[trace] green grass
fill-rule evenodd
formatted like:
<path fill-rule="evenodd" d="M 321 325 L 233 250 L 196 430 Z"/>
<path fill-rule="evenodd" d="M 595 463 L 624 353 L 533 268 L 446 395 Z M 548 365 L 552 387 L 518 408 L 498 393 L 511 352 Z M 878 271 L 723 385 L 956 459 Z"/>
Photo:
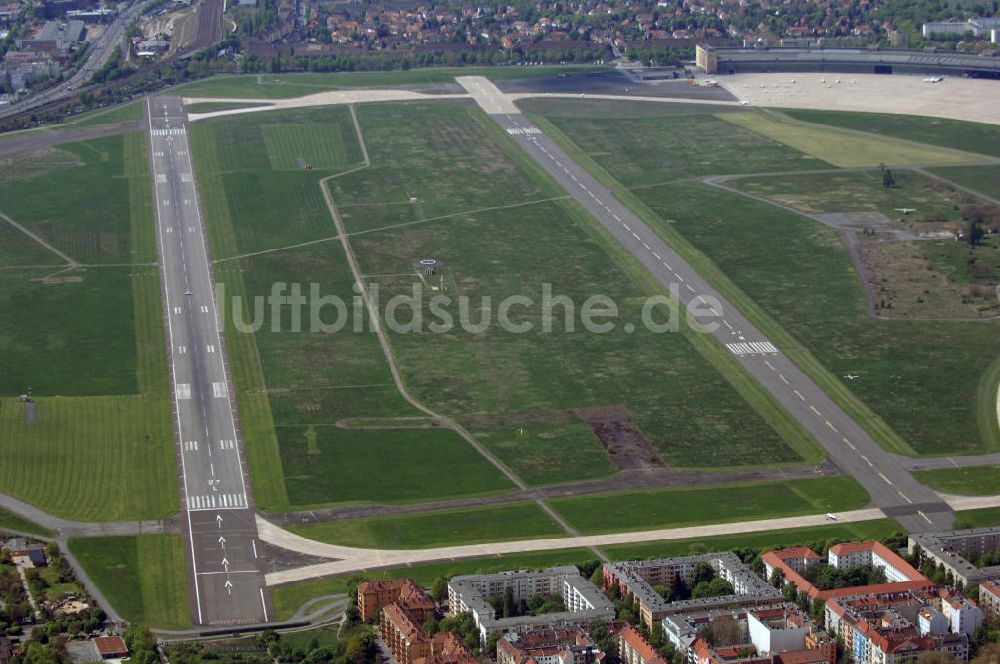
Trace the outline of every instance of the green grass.
<path fill-rule="evenodd" d="M 613 173 L 622 185 L 629 187 L 653 186 L 663 182 L 713 174 L 731 174 L 767 171 L 789 171 L 829 168 L 829 164 L 783 143 L 776 137 L 771 137 L 743 128 L 707 113 L 704 107 L 676 106 L 669 104 L 590 101 L 584 103 L 548 100 L 528 100 L 520 103 L 522 108 L 534 117 L 543 115 L 572 137 L 587 155 Z"/>
<path fill-rule="evenodd" d="M 207 121 L 193 125 L 190 130 L 205 202 L 213 257 L 219 259 L 243 253 L 271 249 L 334 235 L 333 225 L 326 210 L 318 184 L 321 178 L 360 162 L 361 156 L 348 110 L 344 108 L 324 108 L 243 116 Z M 315 168 L 309 171 L 299 168 L 297 161 L 301 155 Z M 228 218 L 223 221 L 219 216 L 224 212 Z"/>
<path fill-rule="evenodd" d="M 691 555 L 705 552 L 746 549 L 767 550 L 817 543 L 829 543 L 839 541 L 854 541 L 884 538 L 901 532 L 901 528 L 897 522 L 891 519 L 881 519 L 847 524 L 833 523 L 824 526 L 777 530 L 757 533 L 745 533 L 697 539 L 677 540 L 607 546 L 601 549 L 613 560 L 640 559 Z"/>
<path fill-rule="evenodd" d="M 0 466 L 0 491 L 11 494 L 48 512 L 66 518 L 85 521 L 121 520 L 165 517 L 176 512 L 178 504 L 168 402 L 160 397 L 52 397 L 36 399 L 38 420 L 32 427 L 25 424 L 22 404 L 15 398 L 0 399 L 0 455 L 5 461 Z"/>
<path fill-rule="evenodd" d="M 176 535 L 141 535 L 118 537 L 74 538 L 69 540 L 69 548 L 93 581 L 112 605 L 127 621 L 162 629 L 185 629 L 191 626 L 188 604 L 188 598 L 182 537 Z"/>
<path fill-rule="evenodd" d="M 125 103 L 79 115 L 69 120 L 65 124 L 80 126 L 90 126 L 140 120 L 145 119 L 146 107 L 145 99 Z"/>
<path fill-rule="evenodd" d="M 883 163 L 892 165 L 977 163 L 983 160 L 980 156 L 929 146 L 923 146 L 875 135 L 863 136 L 820 126 L 809 126 L 787 121 L 776 114 L 753 113 L 727 113 L 718 115 L 724 120 L 781 142 L 805 153 L 839 167 L 846 168 L 873 166 Z"/>
<path fill-rule="evenodd" d="M 831 523 L 823 526 L 680 540 L 622 544 L 602 548 L 612 561 L 646 558 L 688 555 L 710 551 L 722 551 L 746 548 L 765 550 L 822 542 L 880 539 L 898 533 L 901 527 L 890 518 L 848 524 Z M 365 574 L 364 579 L 409 577 L 428 588 L 439 575 L 449 577 L 461 574 L 486 573 L 517 569 L 528 569 L 567 564 L 584 564 L 594 559 L 594 553 L 586 549 L 566 549 L 535 553 L 526 553 L 412 566 Z M 272 596 L 279 619 L 289 619 L 303 603 L 320 596 L 346 592 L 351 575 L 293 583 L 272 589 Z"/>
<path fill-rule="evenodd" d="M 440 430 L 398 431 L 344 431 L 335 427 L 316 427 L 314 435 L 302 427 L 278 427 L 278 434 L 288 496 L 294 506 L 307 506 L 338 502 L 372 501 L 382 503 L 411 502 L 442 498 L 489 494 L 514 489 L 513 485 L 454 432 Z"/>
<path fill-rule="evenodd" d="M 6 267 L 36 265 L 49 265 L 56 266 L 63 263 L 62 259 L 5 221 L 0 218 L 0 267 Z"/>
<path fill-rule="evenodd" d="M 155 266 L 91 267 L 67 272 L 33 269 L 0 271 L 0 353 L 6 358 L 0 380 L 0 454 L 8 461 L 0 466 L 0 489 L 61 517 L 92 521 L 165 517 L 177 511 L 177 500 L 159 277 Z M 42 234 L 75 223 L 80 238 L 94 236 L 83 245 L 110 248 L 122 260 L 152 260 L 155 252 L 145 139 L 136 133 L 68 147 L 82 157 L 83 165 L 54 167 L 37 162 L 20 172 L 2 171 L 0 187 L 19 196 L 32 191 L 46 202 L 12 200 L 29 226 L 50 214 L 58 217 L 37 227 Z M 39 418 L 35 425 L 26 425 L 23 405 L 15 397 L 31 388 Z M 54 158 L 65 160 L 73 152 L 56 153 Z M 100 215 L 114 213 L 114 224 Z M 88 208 L 91 195 L 102 198 Z"/>
<path fill-rule="evenodd" d="M 219 76 L 176 87 L 172 92 L 187 97 L 223 97 L 272 99 L 289 98 L 330 90 L 358 87 L 369 87 L 376 88 L 444 84 L 454 83 L 455 76 L 472 75 L 482 75 L 494 80 L 506 80 L 556 75 L 561 72 L 576 71 L 600 71 L 604 68 L 588 67 L 552 67 L 495 67 L 423 68 L 406 71 L 366 72 L 352 72 L 263 75 Z"/>
<path fill-rule="evenodd" d="M 914 473 L 915 478 L 936 490 L 955 495 L 993 495 L 1000 492 L 1000 466 L 980 466 L 976 467 L 953 468 L 919 471 Z"/>
<path fill-rule="evenodd" d="M 1000 166 L 991 165 L 987 166 L 964 166 L 933 168 L 927 170 L 941 177 L 985 195 L 998 199 L 998 188 L 1000 188 Z"/>
<path fill-rule="evenodd" d="M 35 232 L 72 257 L 82 262 L 113 263 L 153 260 L 153 244 L 136 245 L 130 239 L 131 223 L 130 181 L 134 178 L 149 177 L 144 162 L 134 159 L 130 144 L 139 141 L 144 146 L 142 134 L 115 136 L 59 146 L 61 151 L 54 154 L 51 162 L 21 169 L 15 174 L 0 178 L 0 210 Z"/>
<path fill-rule="evenodd" d="M 742 521 L 859 509 L 868 503 L 869 495 L 850 477 L 835 477 L 807 480 L 685 489 L 673 489 L 629 492 L 607 496 L 589 496 L 552 500 L 548 503 L 580 532 L 585 534 L 688 526 L 712 523 Z"/>
<path fill-rule="evenodd" d="M 818 447 L 759 388 L 725 350 L 689 330 L 677 335 L 631 334 L 506 334 L 495 326 L 482 335 L 393 334 L 392 344 L 407 386 L 423 402 L 458 419 L 507 465 L 531 484 L 605 476 L 615 470 L 598 441 L 573 411 L 578 407 L 625 405 L 655 448 L 669 463 L 695 465 L 793 463 L 820 458 Z M 374 165 L 330 181 L 334 198 L 349 228 L 360 232 L 351 239 L 363 272 L 380 285 L 383 303 L 418 281 L 412 262 L 429 254 L 443 259 L 450 295 L 540 295 L 542 282 L 581 301 L 591 294 L 606 293 L 621 303 L 624 317 L 637 318 L 643 296 L 660 290 L 574 203 L 538 201 L 564 195 L 472 104 L 364 105 L 357 110 Z M 281 333 L 271 332 L 271 313 L 266 306 L 261 330 L 251 336 L 226 327 L 241 413 L 256 418 L 247 428 L 248 454 L 259 504 L 264 510 L 372 499 L 405 501 L 455 495 L 456 487 L 443 482 L 409 486 L 413 478 L 441 472 L 443 454 L 415 460 L 411 475 L 400 463 L 378 478 L 385 486 L 341 481 L 342 475 L 379 468 L 402 449 L 432 444 L 434 432 L 345 431 L 335 426 L 343 418 L 402 417 L 420 415 L 398 396 L 373 334 L 290 332 L 287 311 Z M 358 145 L 347 135 L 350 120 L 345 109 L 315 109 L 199 124 L 193 128 L 195 153 L 214 256 L 223 257 L 319 239 L 317 244 L 218 263 L 217 276 L 229 293 L 267 297 L 274 282 L 318 284 L 321 293 L 352 300 L 352 280 L 338 242 L 327 241 L 333 229 L 316 184 L 318 172 L 274 172 L 276 149 L 263 136 L 277 130 L 290 143 L 299 139 L 285 128 L 295 124 L 336 125 L 346 146 Z M 262 181 L 275 182 L 279 175 L 298 179 L 295 187 L 273 185 L 264 197 Z M 541 261 L 524 246 L 559 246 Z M 463 492 L 499 491 L 499 473 L 492 481 Z M 515 209 L 469 212 L 513 203 L 530 203 Z M 295 149 L 284 149 L 283 164 Z"/>
<path fill-rule="evenodd" d="M 535 325 L 528 334 L 509 334 L 495 324 L 477 335 L 457 329 L 449 334 L 394 334 L 392 342 L 411 390 L 432 407 L 454 415 L 529 484 L 596 476 L 611 471 L 594 437 L 588 435 L 572 409 L 625 405 L 639 428 L 668 463 L 691 466 L 733 465 L 797 461 L 808 443 L 792 449 L 740 396 L 746 397 L 741 370 L 730 358 L 715 356 L 700 335 L 683 328 L 681 334 L 653 334 L 640 325 L 634 333 L 624 331 L 623 322 L 638 322 L 643 296 L 659 292 L 612 242 L 594 228 L 594 222 L 569 202 L 544 202 L 509 210 L 486 210 L 418 225 L 405 225 L 398 206 L 351 208 L 361 200 L 394 200 L 383 184 L 422 195 L 433 172 L 442 180 L 420 210 L 407 210 L 405 214 L 439 216 L 455 203 L 447 191 L 469 182 L 479 199 L 464 204 L 479 209 L 523 199 L 563 195 L 562 191 L 533 171 L 522 154 L 491 134 L 489 122 L 457 105 L 449 112 L 447 132 L 437 126 L 441 106 L 407 106 L 405 118 L 398 107 L 365 107 L 359 110 L 375 168 L 336 179 L 335 198 L 346 220 L 363 214 L 364 224 L 390 227 L 377 233 L 359 233 L 351 239 L 363 272 L 377 279 L 383 300 L 410 292 L 418 277 L 406 275 L 415 257 L 429 255 L 442 259 L 447 295 L 468 297 L 474 303 L 487 296 L 497 299 L 516 294 L 540 299 L 544 284 L 579 303 L 600 292 L 620 305 L 619 325 L 609 333 L 566 332 L 561 321 L 550 334 L 540 331 L 540 305 L 515 319 Z M 421 156 L 443 143 L 462 147 L 458 172 L 446 164 L 427 172 L 420 171 Z M 412 132 L 402 148 L 394 137 L 409 117 L 426 129 Z M 560 246 L 542 261 L 525 246 Z M 391 169 L 396 177 L 374 177 L 378 169 Z M 803 439 L 790 432 L 789 437 L 796 445 Z M 435 320 L 431 311 L 424 311 L 425 320 Z M 685 414 L 698 411 L 697 420 Z M 485 131 L 496 143 L 483 139 Z"/>
<path fill-rule="evenodd" d="M 44 537 L 50 537 L 54 534 L 49 530 L 43 527 L 4 509 L 0 509 L 0 531 L 9 530 L 38 535 Z"/>
<path fill-rule="evenodd" d="M 986 509 L 968 510 L 956 512 L 956 521 L 955 528 L 958 529 L 988 527 L 992 527 L 1000 525 L 1000 508 L 984 508 Z"/>
<path fill-rule="evenodd" d="M 490 507 L 434 512 L 414 515 L 396 516 L 333 522 L 288 528 L 293 532 L 307 538 L 334 544 L 364 548 L 424 548 L 515 540 L 565 536 L 565 531 L 535 503 L 525 502 Z"/>
<path fill-rule="evenodd" d="M 908 224 L 946 222 L 961 222 L 962 216 L 955 204 L 964 196 L 941 186 L 939 182 L 921 174 L 903 170 L 893 171 L 896 186 L 892 188 L 883 187 L 881 170 L 873 169 L 869 171 L 852 172 L 751 177 L 734 180 L 727 184 L 746 192 L 772 199 L 810 213 L 849 212 L 879 212 L 892 219 L 901 218 Z M 914 208 L 915 212 L 903 217 L 896 208 Z"/>
<path fill-rule="evenodd" d="M 1000 435 L 984 430 L 986 395 L 982 358 L 1000 356 L 1000 335 L 988 333 L 995 323 L 876 321 L 869 318 L 866 297 L 838 232 L 798 215 L 705 186 L 679 183 L 619 194 L 738 308 L 747 315 L 853 417 L 889 449 L 900 453 L 974 453 L 1000 448 Z M 577 134 L 575 125 L 554 119 L 558 126 L 539 117 L 538 122 L 572 151 L 577 158 L 611 186 L 620 188 L 615 178 L 569 140 L 588 145 L 604 139 L 594 136 L 602 125 L 589 126 L 586 134 Z M 663 169 L 666 176 L 695 158 L 672 153 Z M 605 122 L 602 127 L 608 136 L 615 134 L 624 122 Z M 862 378 L 849 383 L 839 377 L 858 373 Z M 671 123 L 661 122 L 658 132 L 673 132 Z M 781 238 L 781 251 L 774 251 L 774 238 Z"/>
<path fill-rule="evenodd" d="M 827 125 L 938 146 L 1000 157 L 1000 126 L 938 118 L 890 114 L 784 109 L 783 113 L 793 118 L 811 123 Z"/>
<path fill-rule="evenodd" d="M 0 272 L 0 311 L 6 312 L 0 319 L 0 352 L 5 358 L 4 369 L 0 374 L 0 395 L 13 396 L 30 391 L 40 395 L 88 395 L 133 394 L 137 391 L 134 324 L 131 280 L 137 278 L 156 279 L 156 275 L 136 274 L 129 268 L 93 268 L 57 274 L 67 282 L 55 283 L 42 280 L 54 270 L 21 270 Z"/>

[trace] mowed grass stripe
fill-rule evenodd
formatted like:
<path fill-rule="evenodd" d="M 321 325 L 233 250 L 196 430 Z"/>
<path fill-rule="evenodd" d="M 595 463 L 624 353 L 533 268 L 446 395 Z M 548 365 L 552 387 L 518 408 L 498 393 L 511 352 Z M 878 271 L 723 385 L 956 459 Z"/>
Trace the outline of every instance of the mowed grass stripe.
<path fill-rule="evenodd" d="M 887 136 L 954 149 L 1000 157 L 1000 126 L 941 118 L 893 114 L 793 109 L 783 109 L 782 113 L 795 119 L 810 123 L 828 125 L 863 132 L 877 136 Z"/>
<path fill-rule="evenodd" d="M 462 510 L 453 510 L 414 515 L 340 521 L 288 528 L 293 532 L 307 538 L 334 544 L 364 548 L 391 549 L 425 548 L 515 540 L 566 536 L 565 530 L 535 503 L 526 502 Z"/>
<path fill-rule="evenodd" d="M 128 182 L 128 196 L 130 211 L 130 240 L 131 260 L 138 263 L 155 261 L 157 257 L 155 233 L 156 229 L 152 206 L 152 188 L 149 165 L 147 139 L 145 132 L 131 132 L 123 135 L 123 167 L 125 176 Z"/>
<path fill-rule="evenodd" d="M 304 167 L 299 162 L 299 158 L 307 165 L 315 169 L 335 168 L 349 163 L 342 135 L 338 125 L 297 123 L 299 124 L 270 124 L 261 127 L 271 165 L 274 170 L 300 170 Z"/>
<path fill-rule="evenodd" d="M 172 435 L 162 399 L 138 397 L 55 397 L 36 399 L 38 419 L 34 425 L 25 425 L 24 406 L 15 398 L 0 399 L 0 429 L 6 433 L 0 440 L 0 455 L 5 461 L 0 467 L 0 489 L 55 515 L 81 521 L 97 521 L 162 518 L 176 512 L 178 503 L 172 460 Z"/>
<path fill-rule="evenodd" d="M 893 165 L 981 163 L 985 159 L 979 155 L 930 146 L 922 146 L 877 136 L 861 136 L 853 133 L 820 126 L 812 126 L 781 120 L 778 115 L 756 112 L 717 114 L 721 119 L 781 142 L 841 168 L 877 166 L 881 163 Z"/>
<path fill-rule="evenodd" d="M 812 514 L 861 508 L 869 502 L 869 496 L 852 477 L 834 477 L 805 480 L 697 488 L 631 492 L 605 496 L 584 497 L 550 500 L 548 504 L 583 534 L 592 534 L 690 526 Z"/>
<path fill-rule="evenodd" d="M 158 535 L 82 538 L 69 539 L 69 548 L 110 603 L 127 621 L 156 628 L 177 630 L 189 628 L 191 624 L 188 603 L 183 541 L 179 535 Z"/>

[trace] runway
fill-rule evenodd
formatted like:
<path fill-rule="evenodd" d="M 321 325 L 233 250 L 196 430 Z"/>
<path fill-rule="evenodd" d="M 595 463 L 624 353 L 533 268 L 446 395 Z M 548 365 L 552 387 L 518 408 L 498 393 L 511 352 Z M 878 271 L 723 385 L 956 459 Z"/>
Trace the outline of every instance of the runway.
<path fill-rule="evenodd" d="M 231 625 L 267 622 L 273 613 L 258 558 L 257 530 L 227 369 L 214 298 L 214 281 L 210 266 L 186 127 L 186 113 L 179 97 L 160 96 L 147 98 L 151 165 L 157 221 L 158 252 L 162 269 L 163 296 L 176 421 L 176 447 L 187 550 L 192 620 L 201 625 Z"/>
<path fill-rule="evenodd" d="M 753 325 L 644 222 L 522 114 L 509 112 L 510 100 L 485 77 L 464 77 L 457 79 L 486 111 L 506 132 L 651 273 L 690 312 L 700 312 L 694 317 L 704 325 L 715 323 L 712 335 L 738 359 L 750 374 L 823 446 L 829 457 L 844 473 L 852 476 L 871 494 L 872 504 L 899 521 L 908 531 L 917 532 L 950 529 L 955 518 L 950 508 L 931 489 L 917 482 L 895 456 L 888 453 L 856 422 L 834 403 L 817 385 Z"/>

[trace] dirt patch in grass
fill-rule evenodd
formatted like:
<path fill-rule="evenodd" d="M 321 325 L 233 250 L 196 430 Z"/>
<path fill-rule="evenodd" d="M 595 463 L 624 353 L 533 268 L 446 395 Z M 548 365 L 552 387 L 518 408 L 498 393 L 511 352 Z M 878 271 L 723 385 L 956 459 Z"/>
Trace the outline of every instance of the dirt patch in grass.
<path fill-rule="evenodd" d="M 876 314 L 882 317 L 897 319 L 942 320 L 971 320 L 994 317 L 1000 310 L 1000 304 L 992 289 L 971 285 L 954 283 L 938 270 L 934 263 L 928 260 L 921 242 L 885 242 L 877 241 L 860 241 L 857 246 L 868 282 L 866 286 L 870 291 Z"/>
<path fill-rule="evenodd" d="M 630 412 L 625 406 L 612 406 L 577 409 L 577 413 L 600 441 L 610 459 L 622 470 L 647 470 L 655 468 L 665 468 L 666 464 L 659 457 L 643 434 L 634 423 Z"/>

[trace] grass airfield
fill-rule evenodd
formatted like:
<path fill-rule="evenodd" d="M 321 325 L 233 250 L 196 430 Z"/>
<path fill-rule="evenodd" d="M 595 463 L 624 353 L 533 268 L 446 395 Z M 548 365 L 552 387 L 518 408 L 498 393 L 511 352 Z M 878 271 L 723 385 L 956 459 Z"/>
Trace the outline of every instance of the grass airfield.
<path fill-rule="evenodd" d="M 941 201 L 922 175 L 899 172 L 896 190 L 873 185 L 879 163 L 914 166 L 989 196 L 997 187 L 995 129 L 950 120 L 793 110 L 783 114 L 670 104 L 540 100 L 522 104 L 629 203 L 639 206 L 669 240 L 683 243 L 763 317 L 772 335 L 891 450 L 908 454 L 972 454 L 1000 448 L 995 407 L 1000 371 L 994 321 L 874 320 L 840 232 L 795 213 L 694 181 L 718 173 L 746 175 L 738 187 L 812 213 L 892 210 L 911 205 L 955 228 L 964 223 L 958 199 Z M 319 185 L 325 179 L 363 273 L 387 298 L 431 282 L 418 276 L 413 260 L 430 255 L 443 261 L 442 282 L 452 295 L 535 294 L 544 282 L 577 299 L 597 291 L 623 302 L 623 319 L 636 316 L 639 301 L 654 291 L 642 272 L 467 102 L 358 105 L 357 122 L 372 163 L 367 166 L 349 108 L 319 108 L 231 117 L 191 126 L 217 278 L 231 295 L 264 296 L 275 281 L 322 284 L 323 292 L 351 300 L 353 279 Z M 66 518 L 96 521 L 170 516 L 177 507 L 148 173 L 141 133 L 62 146 L 0 168 L 0 209 L 82 264 L 64 272 L 61 257 L 0 222 L 0 305 L 26 315 L 0 319 L 0 352 L 14 360 L 0 378 L 0 489 Z M 733 357 L 694 334 L 510 335 L 490 327 L 485 334 L 390 334 L 390 345 L 407 389 L 422 403 L 458 421 L 491 456 L 528 486 L 608 478 L 619 470 L 584 417 L 592 409 L 621 409 L 666 470 L 803 465 L 819 461 L 819 449 L 746 377 Z M 383 502 L 395 505 L 494 496 L 517 487 L 455 432 L 437 428 L 400 395 L 374 335 L 271 332 L 268 310 L 262 331 L 243 335 L 227 325 L 227 338 L 258 506 L 270 512 Z M 546 501 L 572 528 L 588 533 L 852 509 L 868 501 L 851 479 L 831 478 L 674 491 L 646 490 Z M 354 546 L 405 548 L 562 535 L 566 530 L 533 502 L 297 526 L 299 535 Z M 75 550 L 117 607 L 133 619 L 173 628 L 188 624 L 178 537 L 75 540 Z M 450 83 L 454 70 L 406 74 L 238 77 L 193 83 L 183 94 L 286 98 L 326 89 Z M 973 249 L 941 240 L 913 245 L 951 294 L 995 286 L 996 241 Z M 888 520 L 726 540 L 612 547 L 611 557 L 659 555 L 719 547 L 796 544 L 816 537 L 882 537 L 896 528 Z M 404 572 L 429 581 L 438 574 L 590 560 L 587 550 L 421 566 Z M 996 467 L 918 473 L 919 479 L 944 492 L 987 494 Z M 344 578 L 279 588 L 274 601 L 286 617 L 311 593 L 342 589 Z M 136 107 L 124 106 L 79 119 L 80 124 L 137 119 Z M 16 395 L 33 386 L 40 421 L 28 427 Z M 865 168 L 857 173 L 809 175 L 810 169 Z M 0 512 L 0 527 L 32 526 Z M 52 179 L 60 195 L 36 196 Z M 968 523 L 996 521 L 977 512 Z"/>

